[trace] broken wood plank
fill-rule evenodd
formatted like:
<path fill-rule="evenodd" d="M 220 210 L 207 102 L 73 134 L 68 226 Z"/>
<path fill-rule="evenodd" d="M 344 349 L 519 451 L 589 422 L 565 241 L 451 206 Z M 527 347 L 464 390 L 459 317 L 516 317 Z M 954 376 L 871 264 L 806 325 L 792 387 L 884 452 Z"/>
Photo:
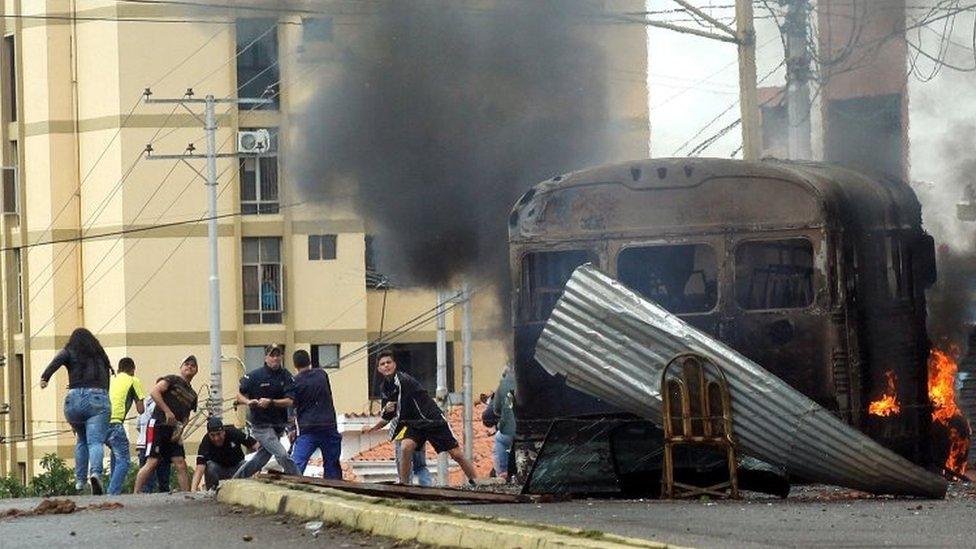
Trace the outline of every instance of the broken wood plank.
<path fill-rule="evenodd" d="M 535 502 L 541 498 L 524 495 L 477 491 L 453 488 L 412 486 L 392 484 L 363 483 L 340 480 L 306 477 L 297 477 L 272 474 L 261 474 L 254 476 L 256 480 L 285 481 L 301 484 L 306 484 L 345 491 L 358 494 L 378 497 L 432 501 L 468 502 L 481 503 L 496 503 L 503 504 Z"/>

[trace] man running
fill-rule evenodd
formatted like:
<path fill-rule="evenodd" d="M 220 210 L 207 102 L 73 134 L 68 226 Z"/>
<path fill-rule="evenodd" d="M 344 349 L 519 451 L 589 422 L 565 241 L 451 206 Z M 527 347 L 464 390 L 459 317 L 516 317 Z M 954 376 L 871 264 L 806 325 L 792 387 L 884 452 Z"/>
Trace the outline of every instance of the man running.
<path fill-rule="evenodd" d="M 121 494 L 122 485 L 127 475 L 130 465 L 130 445 L 124 424 L 125 416 L 133 402 L 139 414 L 144 412 L 143 400 L 146 396 L 141 381 L 135 375 L 135 364 L 132 358 L 125 357 L 119 360 L 117 373 L 110 381 L 109 393 L 111 408 L 111 412 L 106 443 L 111 451 L 111 473 L 108 494 L 113 495 Z"/>
<path fill-rule="evenodd" d="M 196 411 L 198 396 L 190 384 L 199 369 L 195 356 L 190 355 L 182 362 L 179 375 L 169 375 L 160 379 L 153 388 L 150 393 L 156 405 L 156 409 L 147 428 L 146 450 L 147 460 L 136 476 L 134 493 L 140 493 L 161 460 L 169 461 L 176 467 L 178 484 L 182 491 L 189 491 L 190 485 L 182 442 L 182 430 L 189 418 L 190 411 Z"/>
<path fill-rule="evenodd" d="M 466 459 L 446 419 L 440 409 L 424 388 L 416 379 L 402 371 L 398 371 L 394 355 L 391 351 L 381 351 L 377 359 L 377 370 L 384 378 L 382 390 L 384 397 L 381 405 L 385 410 L 390 402 L 396 402 L 396 432 L 393 439 L 401 441 L 399 471 L 399 479 L 402 484 L 410 484 L 411 478 L 413 452 L 422 445 L 428 441 L 437 453 L 446 452 L 462 468 L 470 484 L 474 484 L 476 474 L 472 463 Z"/>

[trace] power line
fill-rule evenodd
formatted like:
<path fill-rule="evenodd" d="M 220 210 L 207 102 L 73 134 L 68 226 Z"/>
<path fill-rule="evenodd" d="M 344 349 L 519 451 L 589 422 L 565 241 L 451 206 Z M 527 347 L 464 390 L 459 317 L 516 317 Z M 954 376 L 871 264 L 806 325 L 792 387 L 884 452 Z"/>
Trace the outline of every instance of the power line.
<path fill-rule="evenodd" d="M 275 13 L 280 14 L 285 13 L 315 15 L 328 15 L 328 12 L 306 9 L 283 7 L 270 7 L 266 6 L 250 5 L 242 3 L 236 4 L 224 4 L 200 2 L 194 2 L 183 0 L 117 0 L 121 3 L 152 5 L 164 5 L 225 10 L 233 10 L 262 12 Z"/>

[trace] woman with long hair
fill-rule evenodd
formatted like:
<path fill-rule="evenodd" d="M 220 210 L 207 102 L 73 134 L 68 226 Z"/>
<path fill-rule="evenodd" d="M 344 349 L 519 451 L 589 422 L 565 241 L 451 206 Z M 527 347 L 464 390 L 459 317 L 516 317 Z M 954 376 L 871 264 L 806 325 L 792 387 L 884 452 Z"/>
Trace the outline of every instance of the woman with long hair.
<path fill-rule="evenodd" d="M 68 391 L 64 403 L 64 415 L 76 434 L 75 459 L 76 489 L 81 490 L 90 481 L 93 495 L 103 494 L 102 480 L 104 448 L 110 417 L 110 404 L 108 392 L 110 378 L 114 373 L 105 351 L 95 336 L 86 328 L 77 328 L 72 333 L 66 345 L 54 358 L 41 375 L 40 388 L 45 388 L 53 375 L 62 366 L 66 367 L 69 378 Z"/>

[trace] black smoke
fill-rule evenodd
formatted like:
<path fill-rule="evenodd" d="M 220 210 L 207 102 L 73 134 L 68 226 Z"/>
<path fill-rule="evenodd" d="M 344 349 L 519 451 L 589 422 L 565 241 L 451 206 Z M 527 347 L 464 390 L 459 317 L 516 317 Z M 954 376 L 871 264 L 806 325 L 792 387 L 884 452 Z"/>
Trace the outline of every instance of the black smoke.
<path fill-rule="evenodd" d="M 507 219 L 511 206 L 530 185 L 558 174 L 607 160 L 609 116 L 606 63 L 601 48 L 593 41 L 592 2 L 577 0 L 542 0 L 479 2 L 449 0 L 371 1 L 372 14 L 364 17 L 359 39 L 337 52 L 338 71 L 324 71 L 313 98 L 297 124 L 293 149 L 298 149 L 294 163 L 307 198 L 328 202 L 350 198 L 375 238 L 378 268 L 401 284 L 446 288 L 461 275 L 507 287 Z"/>
<path fill-rule="evenodd" d="M 937 261 L 938 281 L 928 293 L 929 311 L 929 336 L 937 343 L 946 342 L 965 351 L 969 328 L 976 316 L 976 304 L 972 301 L 976 292 L 976 243 L 973 238 L 976 228 L 976 222 L 959 220 L 956 206 L 959 201 L 973 199 L 972 189 L 976 182 L 976 157 L 972 156 L 976 148 L 976 124 L 967 121 L 948 124 L 941 136 L 938 149 L 941 165 L 942 180 L 918 190 L 923 204 L 923 218 L 936 240 L 938 247 Z"/>

